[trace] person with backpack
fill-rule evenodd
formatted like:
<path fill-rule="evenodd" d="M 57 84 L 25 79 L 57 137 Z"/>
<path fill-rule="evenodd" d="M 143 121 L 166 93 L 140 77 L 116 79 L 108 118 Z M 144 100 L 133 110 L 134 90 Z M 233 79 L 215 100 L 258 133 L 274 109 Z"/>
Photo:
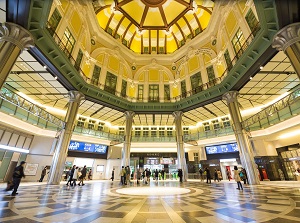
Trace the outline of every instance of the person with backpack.
<path fill-rule="evenodd" d="M 240 173 L 239 172 L 237 166 L 234 166 L 234 178 L 237 183 L 238 187 L 237 189 L 239 190 L 243 190 L 243 187 L 241 183 Z"/>
<path fill-rule="evenodd" d="M 25 161 L 21 161 L 20 165 L 18 166 L 14 169 L 13 178 L 13 189 L 14 189 L 11 195 L 14 196 L 18 194 L 17 191 L 21 181 L 22 177 L 25 178 L 24 169 L 24 167 L 26 163 Z"/>

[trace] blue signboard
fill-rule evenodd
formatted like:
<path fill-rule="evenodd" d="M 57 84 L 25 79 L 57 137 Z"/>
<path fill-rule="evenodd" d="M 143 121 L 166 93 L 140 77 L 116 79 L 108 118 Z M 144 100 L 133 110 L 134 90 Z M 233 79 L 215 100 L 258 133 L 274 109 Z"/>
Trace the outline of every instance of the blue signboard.
<path fill-rule="evenodd" d="M 97 144 L 87 143 L 74 141 L 70 141 L 69 147 L 68 150 L 71 151 L 87 152 L 94 153 L 106 154 L 107 149 L 108 147 L 107 145 Z"/>
<path fill-rule="evenodd" d="M 231 143 L 227 144 L 211 146 L 207 146 L 205 147 L 207 155 L 208 154 L 216 154 L 225 153 L 238 152 L 238 148 L 237 143 Z"/>

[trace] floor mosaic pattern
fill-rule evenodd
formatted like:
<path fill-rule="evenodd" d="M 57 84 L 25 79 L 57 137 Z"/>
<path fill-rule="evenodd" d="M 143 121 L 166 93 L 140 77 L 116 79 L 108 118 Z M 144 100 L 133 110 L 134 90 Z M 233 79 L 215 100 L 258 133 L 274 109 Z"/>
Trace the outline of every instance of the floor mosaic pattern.
<path fill-rule="evenodd" d="M 9 192 L 4 191 L 4 184 L 0 185 L 0 222 L 21 223 L 48 222 L 85 223 L 89 222 L 98 223 L 125 223 L 129 222 L 140 223 L 207 223 L 217 223 L 228 222 L 233 223 L 252 222 L 295 223 L 300 221 L 300 183 L 290 184 L 286 183 L 265 183 L 255 186 L 245 186 L 243 191 L 237 190 L 234 182 L 223 182 L 208 184 L 197 181 L 190 181 L 183 183 L 172 181 L 151 182 L 149 186 L 135 183 L 130 186 L 121 186 L 118 182 L 102 181 L 89 181 L 85 186 L 72 188 L 68 187 L 63 184 L 56 186 L 40 184 L 21 183 L 16 197 L 12 197 Z M 183 188 L 187 190 L 170 195 L 171 189 L 176 192 L 176 188 Z"/>

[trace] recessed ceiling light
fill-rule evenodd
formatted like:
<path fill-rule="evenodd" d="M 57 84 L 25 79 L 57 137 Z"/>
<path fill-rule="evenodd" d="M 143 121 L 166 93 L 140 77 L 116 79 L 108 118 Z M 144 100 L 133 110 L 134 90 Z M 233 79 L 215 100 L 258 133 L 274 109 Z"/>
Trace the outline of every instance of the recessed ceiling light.
<path fill-rule="evenodd" d="M 250 77 L 250 80 L 252 80 L 252 77 Z"/>
<path fill-rule="evenodd" d="M 260 66 L 260 70 L 261 70 L 265 67 L 262 66 Z"/>
<path fill-rule="evenodd" d="M 55 78 L 56 81 L 58 77 L 57 76 L 53 77 Z"/>
<path fill-rule="evenodd" d="M 46 65 L 42 67 L 46 68 L 44 69 L 47 69 L 47 66 Z"/>

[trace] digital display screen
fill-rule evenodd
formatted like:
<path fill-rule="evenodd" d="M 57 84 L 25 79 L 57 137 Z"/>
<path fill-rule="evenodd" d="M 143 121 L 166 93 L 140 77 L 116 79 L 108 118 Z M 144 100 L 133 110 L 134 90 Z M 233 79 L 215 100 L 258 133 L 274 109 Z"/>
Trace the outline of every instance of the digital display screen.
<path fill-rule="evenodd" d="M 216 154 L 225 153 L 238 152 L 238 148 L 237 143 L 231 143 L 227 144 L 211 146 L 207 146 L 205 147 L 207 155 L 208 154 Z"/>
<path fill-rule="evenodd" d="M 108 147 L 107 145 L 97 144 L 87 143 L 83 142 L 71 141 L 70 142 L 68 150 L 71 151 L 87 152 L 92 153 L 106 154 L 106 152 Z"/>

